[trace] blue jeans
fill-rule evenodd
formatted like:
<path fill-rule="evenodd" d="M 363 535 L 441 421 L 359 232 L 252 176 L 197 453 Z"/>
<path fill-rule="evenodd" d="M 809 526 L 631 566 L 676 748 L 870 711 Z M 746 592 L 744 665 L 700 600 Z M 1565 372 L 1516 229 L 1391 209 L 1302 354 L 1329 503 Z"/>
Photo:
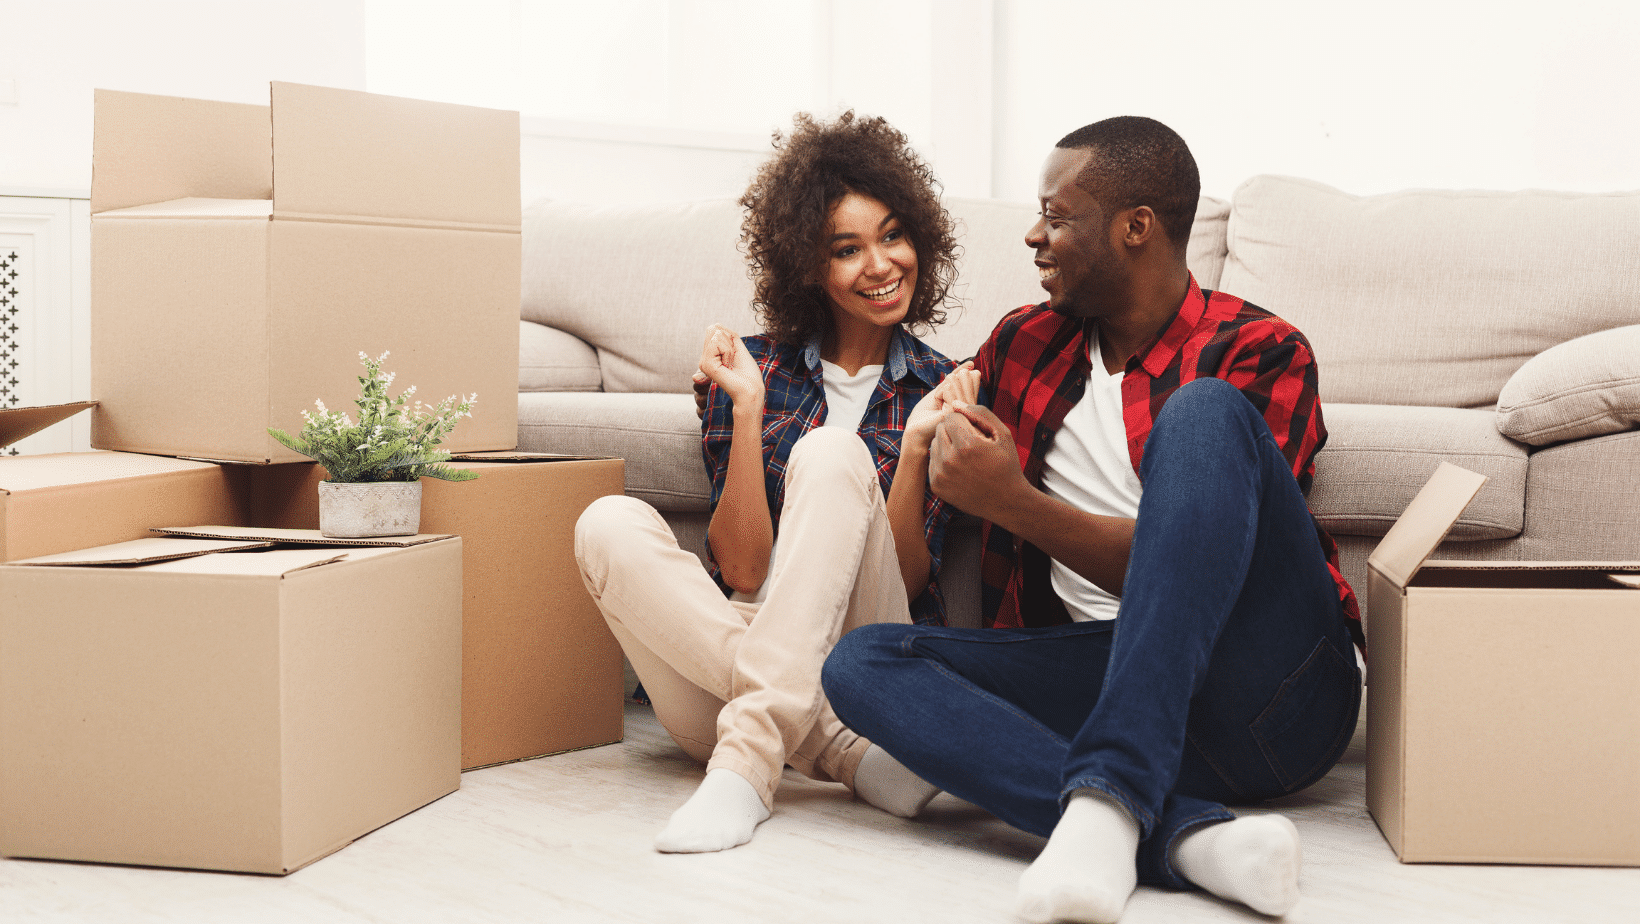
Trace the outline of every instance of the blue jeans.
<path fill-rule="evenodd" d="M 1098 789 L 1129 809 L 1142 830 L 1137 867 L 1141 882 L 1187 888 L 1170 863 L 1169 849 L 1179 836 L 1196 826 L 1233 817 L 1221 803 L 1255 801 L 1293 793 L 1323 777 L 1344 752 L 1358 717 L 1360 679 L 1345 618 L 1305 499 L 1263 419 L 1240 392 L 1220 379 L 1203 379 L 1176 390 L 1156 420 L 1140 467 L 1143 489 L 1118 620 L 1022 629 L 966 629 L 870 624 L 843 637 L 824 665 L 823 687 L 838 717 L 926 780 L 1028 832 L 1050 835 L 1072 791 Z"/>

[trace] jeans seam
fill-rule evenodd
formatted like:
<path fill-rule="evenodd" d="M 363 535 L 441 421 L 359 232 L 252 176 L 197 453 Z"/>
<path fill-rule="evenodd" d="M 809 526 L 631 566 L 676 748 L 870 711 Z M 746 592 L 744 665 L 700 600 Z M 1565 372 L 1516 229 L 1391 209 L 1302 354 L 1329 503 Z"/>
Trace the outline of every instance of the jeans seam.
<path fill-rule="evenodd" d="M 1253 730 L 1253 735 L 1267 764 L 1286 794 L 1297 792 L 1323 775 L 1341 751 L 1340 738 L 1347 745 L 1348 736 L 1353 732 L 1353 725 L 1339 729 L 1321 757 L 1301 773 L 1288 773 L 1284 764 L 1275 753 L 1268 736 Z M 1330 653 L 1342 665 L 1346 664 L 1329 638 L 1323 637 L 1295 673 L 1284 680 L 1269 704 L 1252 722 L 1252 729 L 1258 729 L 1260 723 L 1281 702 L 1297 677 L 1310 670 L 1317 657 Z M 1359 707 L 1357 692 L 1357 712 Z"/>
<path fill-rule="evenodd" d="M 1239 800 L 1245 801 L 1253 799 L 1245 789 L 1234 782 L 1231 776 L 1221 764 L 1214 759 L 1209 749 L 1203 748 L 1187 727 L 1185 734 L 1187 743 L 1195 752 L 1214 772 L 1219 779 Z"/>

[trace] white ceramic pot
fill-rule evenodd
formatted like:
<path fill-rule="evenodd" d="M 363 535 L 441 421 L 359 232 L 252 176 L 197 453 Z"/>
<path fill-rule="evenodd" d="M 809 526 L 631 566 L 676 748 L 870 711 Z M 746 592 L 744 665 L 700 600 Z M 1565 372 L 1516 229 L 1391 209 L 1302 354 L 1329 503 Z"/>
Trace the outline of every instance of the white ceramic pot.
<path fill-rule="evenodd" d="M 389 536 L 414 535 L 419 532 L 422 492 L 422 484 L 419 480 L 411 482 L 336 483 L 324 480 L 318 485 L 321 533 L 331 538 L 359 538 Z"/>

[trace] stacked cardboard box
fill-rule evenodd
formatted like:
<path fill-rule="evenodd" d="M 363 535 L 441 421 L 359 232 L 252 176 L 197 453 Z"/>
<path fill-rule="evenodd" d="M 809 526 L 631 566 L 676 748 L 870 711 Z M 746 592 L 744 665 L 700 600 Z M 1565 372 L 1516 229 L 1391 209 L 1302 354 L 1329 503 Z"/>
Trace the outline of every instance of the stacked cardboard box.
<path fill-rule="evenodd" d="M 517 114 L 275 83 L 270 108 L 98 91 L 92 211 L 93 446 L 102 451 L 0 459 L 0 563 L 0 633 L 0 852 L 12 855 L 286 873 L 457 787 L 460 769 L 620 740 L 621 655 L 573 571 L 572 522 L 594 497 L 623 490 L 621 461 L 528 458 L 515 455 L 519 227 Z M 109 567 L 98 547 L 142 539 L 138 556 L 173 557 L 182 539 L 143 539 L 155 527 L 315 527 L 317 467 L 268 438 L 269 426 L 295 431 L 315 399 L 350 410 L 362 352 L 391 351 L 388 367 L 425 397 L 478 392 L 479 410 L 446 440 L 446 449 L 485 453 L 478 482 L 427 482 L 423 530 L 462 538 L 398 548 L 244 551 Z M 82 408 L 0 410 L 0 447 Z M 118 782 L 105 755 L 120 754 Z M 90 720 L 62 735 L 74 715 Z"/>

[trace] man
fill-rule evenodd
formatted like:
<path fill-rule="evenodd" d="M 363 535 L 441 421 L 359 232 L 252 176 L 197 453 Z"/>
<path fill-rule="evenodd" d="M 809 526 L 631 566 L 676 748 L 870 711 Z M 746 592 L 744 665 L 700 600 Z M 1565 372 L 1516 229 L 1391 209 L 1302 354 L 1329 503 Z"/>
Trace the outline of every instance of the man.
<path fill-rule="evenodd" d="M 1237 818 L 1221 805 L 1291 794 L 1322 777 L 1344 751 L 1356 721 L 1361 684 L 1351 644 L 1361 642 L 1357 602 L 1338 570 L 1335 547 L 1306 508 L 1314 456 L 1325 441 L 1314 360 L 1302 334 L 1279 318 L 1232 296 L 1200 290 L 1184 257 L 1200 185 L 1195 163 L 1182 138 L 1155 120 L 1122 116 L 1086 126 L 1062 139 L 1045 164 L 1039 194 L 1042 215 L 1027 235 L 1049 300 L 1005 316 L 976 357 L 989 407 L 967 406 L 941 423 L 930 467 L 931 486 L 940 497 L 984 519 L 984 629 L 868 625 L 843 638 L 825 667 L 824 688 L 839 717 L 924 779 L 1050 841 L 1020 880 L 1018 910 L 1028 921 L 1116 921 L 1138 881 L 1181 888 L 1194 885 L 1267 914 L 1285 914 L 1296 901 L 1301 848 L 1293 824 L 1276 814 Z"/>

